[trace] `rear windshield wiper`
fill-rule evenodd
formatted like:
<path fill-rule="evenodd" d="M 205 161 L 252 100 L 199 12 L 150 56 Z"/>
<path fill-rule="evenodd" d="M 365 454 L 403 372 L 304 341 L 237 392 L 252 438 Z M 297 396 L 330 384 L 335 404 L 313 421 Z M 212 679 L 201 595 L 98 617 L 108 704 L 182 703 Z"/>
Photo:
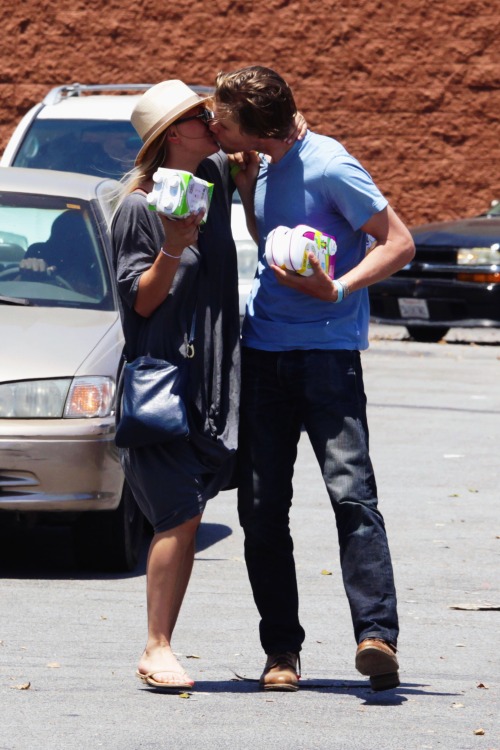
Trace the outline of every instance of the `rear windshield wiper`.
<path fill-rule="evenodd" d="M 19 298 L 11 297 L 0 295 L 0 304 L 28 306 L 32 306 L 32 302 L 30 300 L 23 298 Z"/>

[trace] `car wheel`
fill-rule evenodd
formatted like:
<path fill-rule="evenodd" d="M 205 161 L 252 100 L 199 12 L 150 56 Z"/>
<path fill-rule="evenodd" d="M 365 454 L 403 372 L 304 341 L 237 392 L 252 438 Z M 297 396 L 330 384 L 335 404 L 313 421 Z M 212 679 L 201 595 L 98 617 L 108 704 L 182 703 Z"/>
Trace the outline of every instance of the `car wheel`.
<path fill-rule="evenodd" d="M 413 326 L 407 326 L 407 329 L 411 337 L 416 341 L 430 343 L 439 341 L 446 335 L 450 327 Z"/>
<path fill-rule="evenodd" d="M 90 512 L 82 514 L 75 525 L 74 530 L 75 551 L 78 563 L 96 569 L 111 571 L 132 571 L 137 565 L 142 546 L 144 527 L 144 516 L 137 505 L 130 487 L 124 482 L 120 504 L 114 511 Z"/>

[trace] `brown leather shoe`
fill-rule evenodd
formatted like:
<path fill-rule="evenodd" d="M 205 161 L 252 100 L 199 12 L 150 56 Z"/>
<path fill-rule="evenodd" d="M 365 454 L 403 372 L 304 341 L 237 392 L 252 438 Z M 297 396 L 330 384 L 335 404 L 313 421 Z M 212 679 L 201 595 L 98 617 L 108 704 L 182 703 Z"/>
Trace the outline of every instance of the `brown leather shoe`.
<path fill-rule="evenodd" d="M 268 655 L 265 667 L 259 682 L 260 688 L 266 691 L 297 691 L 300 674 L 297 673 L 297 663 L 300 671 L 300 659 L 299 655 L 291 652 L 284 653 L 274 654 Z"/>
<path fill-rule="evenodd" d="M 361 642 L 358 647 L 356 653 L 355 665 L 357 670 L 362 674 L 370 677 L 371 686 L 373 690 L 386 690 L 396 687 L 400 684 L 398 672 L 399 666 L 396 654 L 396 648 L 382 639 L 368 638 Z"/>

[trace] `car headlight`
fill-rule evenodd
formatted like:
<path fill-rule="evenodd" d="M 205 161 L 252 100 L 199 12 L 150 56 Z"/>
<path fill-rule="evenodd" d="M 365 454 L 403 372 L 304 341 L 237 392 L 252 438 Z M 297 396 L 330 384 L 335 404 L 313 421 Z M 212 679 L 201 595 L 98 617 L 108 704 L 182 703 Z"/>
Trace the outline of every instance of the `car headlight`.
<path fill-rule="evenodd" d="M 61 418 L 84 418 L 109 416 L 113 405 L 115 385 L 113 379 L 105 377 L 78 377 L 44 380 L 20 381 L 0 384 L 0 418 L 26 419 Z"/>
<path fill-rule="evenodd" d="M 460 265 L 493 265 L 500 264 L 500 243 L 496 243 L 488 247 L 462 248 L 458 249 L 457 262 Z"/>
<path fill-rule="evenodd" d="M 110 415 L 113 406 L 115 389 L 114 381 L 110 378 L 93 376 L 95 377 L 79 377 L 74 379 L 71 386 L 64 411 L 64 417 L 71 418 L 104 417 Z"/>
<path fill-rule="evenodd" d="M 495 243 L 489 247 L 462 248 L 458 249 L 457 260 L 458 265 L 471 268 L 467 272 L 457 273 L 457 281 L 472 283 L 493 284 L 500 284 L 500 243 Z M 484 266 L 484 270 L 479 267 Z"/>

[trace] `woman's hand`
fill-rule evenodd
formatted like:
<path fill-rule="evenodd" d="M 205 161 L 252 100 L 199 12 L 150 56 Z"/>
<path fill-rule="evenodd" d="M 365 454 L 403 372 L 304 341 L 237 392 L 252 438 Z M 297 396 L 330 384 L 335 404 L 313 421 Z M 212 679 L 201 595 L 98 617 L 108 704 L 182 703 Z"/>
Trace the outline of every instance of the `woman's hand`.
<path fill-rule="evenodd" d="M 196 243 L 198 239 L 199 227 L 205 212 L 201 208 L 197 213 L 193 213 L 183 219 L 171 219 L 163 214 L 159 213 L 165 233 L 164 249 L 171 255 L 180 257 L 185 248 Z"/>
<path fill-rule="evenodd" d="M 254 188 L 260 168 L 260 160 L 257 151 L 249 151 L 247 152 L 239 152 L 234 154 L 228 155 L 228 160 L 230 164 L 231 175 L 240 195 L 253 193 Z"/>
<path fill-rule="evenodd" d="M 294 125 L 289 135 L 285 140 L 286 143 L 291 144 L 297 140 L 301 141 L 305 137 L 307 130 L 307 123 L 303 115 L 299 112 L 297 112 L 294 119 Z"/>
<path fill-rule="evenodd" d="M 204 214 L 203 209 L 183 219 L 170 219 L 163 214 L 159 213 L 165 232 L 166 239 L 159 251 L 154 263 L 140 277 L 134 307 L 135 311 L 143 317 L 149 317 L 167 297 L 179 265 L 182 254 L 185 248 L 196 243 L 198 239 L 199 226 Z"/>
<path fill-rule="evenodd" d="M 254 241 L 258 243 L 258 237 L 254 209 L 254 195 L 255 185 L 260 168 L 260 159 L 259 154 L 255 151 L 241 152 L 228 156 L 231 167 L 231 174 L 239 193 L 245 212 L 247 227 L 250 234 Z"/>

